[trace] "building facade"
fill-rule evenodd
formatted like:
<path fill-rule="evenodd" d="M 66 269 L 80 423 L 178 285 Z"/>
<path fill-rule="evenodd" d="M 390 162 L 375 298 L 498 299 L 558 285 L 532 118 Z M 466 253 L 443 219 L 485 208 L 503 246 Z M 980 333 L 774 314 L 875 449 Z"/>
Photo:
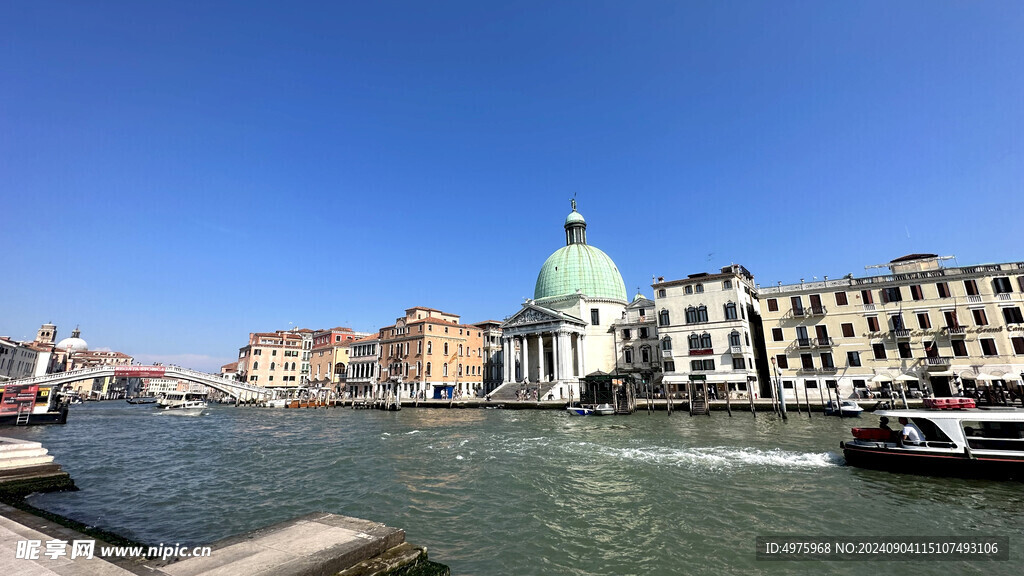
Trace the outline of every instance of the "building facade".
<path fill-rule="evenodd" d="M 345 394 L 348 398 L 373 398 L 380 380 L 380 339 L 378 335 L 372 335 L 352 341 L 349 347 L 349 364 L 346 374 Z"/>
<path fill-rule="evenodd" d="M 39 353 L 29 344 L 15 341 L 5 337 L 0 337 L 0 381 L 10 380 L 31 377 L 36 375 L 36 369 Z"/>
<path fill-rule="evenodd" d="M 250 333 L 247 345 L 239 349 L 238 366 L 239 379 L 254 385 L 270 388 L 296 388 L 303 385 L 301 366 L 305 343 L 308 339 L 310 349 L 312 345 L 312 331 L 301 331 L 296 330 L 261 333 Z"/>
<path fill-rule="evenodd" d="M 354 341 L 367 335 L 363 333 L 357 333 L 350 328 L 342 327 L 336 327 L 331 329 L 317 331 L 313 334 L 310 361 L 309 384 L 315 387 L 330 388 L 338 392 L 344 389 L 347 370 L 350 360 L 350 344 Z"/>
<path fill-rule="evenodd" d="M 616 358 L 615 374 L 630 374 L 635 380 L 637 393 L 644 397 L 662 387 L 662 372 L 655 309 L 655 302 L 637 293 L 632 302 L 625 309 L 620 319 L 613 322 L 612 329 L 615 342 Z"/>
<path fill-rule="evenodd" d="M 773 370 L 788 397 L 825 397 L 837 389 L 840 397 L 890 396 L 899 391 L 913 395 L 932 393 L 936 396 L 977 395 L 1019 386 L 1024 376 L 1024 262 L 944 268 L 943 259 L 933 254 L 912 254 L 888 262 L 889 274 L 860 278 L 853 277 L 762 288 L 763 320 L 767 353 L 773 361 Z"/>
<path fill-rule="evenodd" d="M 396 324 L 380 329 L 379 334 L 381 355 L 380 381 L 402 397 L 445 398 L 483 395 L 483 330 L 477 326 L 460 324 L 460 316 L 425 307 L 415 307 L 406 310 L 406 315 L 396 319 Z"/>
<path fill-rule="evenodd" d="M 761 319 L 757 289 L 752 275 L 742 265 L 733 265 L 722 268 L 718 274 L 698 273 L 681 280 L 666 281 L 660 277 L 652 286 L 655 293 L 655 309 L 665 393 L 683 396 L 691 383 L 707 383 L 710 398 L 724 399 L 727 392 L 733 397 L 745 397 L 750 393 L 760 393 L 761 383 L 768 380 L 758 341 Z"/>
<path fill-rule="evenodd" d="M 489 320 L 472 325 L 482 330 L 483 354 L 483 394 L 490 394 L 503 383 L 503 352 L 501 322 L 493 320 Z"/>

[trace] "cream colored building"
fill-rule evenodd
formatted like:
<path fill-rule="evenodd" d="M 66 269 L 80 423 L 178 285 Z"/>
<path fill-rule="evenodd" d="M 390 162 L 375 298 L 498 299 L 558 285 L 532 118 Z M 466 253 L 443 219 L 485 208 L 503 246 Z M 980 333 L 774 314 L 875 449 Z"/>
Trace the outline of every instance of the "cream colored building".
<path fill-rule="evenodd" d="M 760 392 L 767 375 L 758 342 L 760 327 L 760 305 L 753 277 L 742 265 L 732 265 L 722 268 L 718 274 L 701 273 L 689 275 L 686 279 L 666 281 L 661 277 L 653 284 L 659 344 L 663 374 L 664 391 L 681 395 L 690 382 L 707 382 L 712 398 L 724 399 L 726 390 L 734 397 L 745 396 L 751 392 Z"/>
<path fill-rule="evenodd" d="M 787 396 L 827 397 L 828 388 L 837 388 L 841 397 L 888 394 L 901 388 L 913 395 L 931 392 L 940 397 L 1017 387 L 1024 368 L 1024 262 L 948 267 L 942 265 L 946 259 L 933 254 L 913 254 L 888 262 L 889 274 L 858 278 L 852 277 L 764 288 L 760 289 L 766 349 Z"/>
<path fill-rule="evenodd" d="M 616 350 L 616 363 L 614 374 L 630 374 L 635 378 L 636 392 L 640 397 L 645 397 L 662 385 L 661 362 L 654 301 L 647 298 L 638 292 L 631 303 L 627 306 L 620 319 L 614 321 L 612 327 Z"/>
<path fill-rule="evenodd" d="M 345 390 L 348 397 L 368 398 L 373 396 L 374 388 L 378 385 L 380 376 L 379 349 L 380 339 L 378 335 L 372 335 L 351 342 L 349 349 L 349 366 L 347 370 Z"/>
<path fill-rule="evenodd" d="M 312 332 L 308 330 L 296 330 L 280 331 L 261 333 L 249 333 L 249 344 L 239 349 L 238 368 L 239 380 L 267 388 L 296 388 L 303 385 L 302 364 L 306 345 L 311 346 Z"/>

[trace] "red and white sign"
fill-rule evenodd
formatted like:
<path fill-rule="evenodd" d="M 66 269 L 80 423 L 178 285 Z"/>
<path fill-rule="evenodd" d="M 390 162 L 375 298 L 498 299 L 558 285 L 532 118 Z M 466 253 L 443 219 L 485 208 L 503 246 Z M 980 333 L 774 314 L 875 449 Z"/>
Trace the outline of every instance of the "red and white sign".
<path fill-rule="evenodd" d="M 30 409 L 34 406 L 39 387 L 38 385 L 8 385 L 3 390 L 2 399 L 0 399 L 0 413 L 6 414 L 19 412 L 18 411 L 21 406 L 25 406 Z"/>
<path fill-rule="evenodd" d="M 115 378 L 162 378 L 165 374 L 165 367 L 161 366 L 136 366 L 121 366 L 115 367 L 114 374 Z"/>

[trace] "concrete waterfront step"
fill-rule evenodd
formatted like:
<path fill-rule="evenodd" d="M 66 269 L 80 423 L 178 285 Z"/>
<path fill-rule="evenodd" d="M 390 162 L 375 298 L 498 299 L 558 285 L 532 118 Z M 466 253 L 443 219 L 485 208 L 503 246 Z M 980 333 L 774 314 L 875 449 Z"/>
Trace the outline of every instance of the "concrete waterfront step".
<path fill-rule="evenodd" d="M 303 576 L 311 574 L 335 574 L 381 554 L 404 543 L 405 535 L 403 530 L 365 520 L 331 514 L 315 513 L 215 543 L 211 556 L 188 558 L 158 567 L 160 571 L 173 576 L 228 576 L 242 574 L 257 576 Z"/>
<path fill-rule="evenodd" d="M 14 456 L 23 451 L 31 451 L 41 449 L 45 451 L 40 442 L 28 441 L 4 437 L 0 437 L 0 459 Z"/>
<path fill-rule="evenodd" d="M 9 438 L 0 438 L 0 473 L 10 470 L 30 467 L 52 463 L 54 458 L 40 443 Z"/>

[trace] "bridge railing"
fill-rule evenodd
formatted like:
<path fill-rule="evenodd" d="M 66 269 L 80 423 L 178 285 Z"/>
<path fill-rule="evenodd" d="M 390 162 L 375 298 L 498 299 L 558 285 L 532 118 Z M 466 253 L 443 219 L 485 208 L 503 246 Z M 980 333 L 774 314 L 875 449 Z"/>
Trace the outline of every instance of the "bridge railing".
<path fill-rule="evenodd" d="M 274 394 L 271 390 L 241 382 L 232 379 L 177 366 L 163 366 L 165 375 L 178 375 L 209 385 L 254 393 L 254 394 L 270 396 Z M 37 383 L 54 383 L 62 381 L 73 381 L 101 375 L 114 375 L 118 366 L 109 365 L 74 370 L 5 381 L 2 385 L 29 385 Z"/>

